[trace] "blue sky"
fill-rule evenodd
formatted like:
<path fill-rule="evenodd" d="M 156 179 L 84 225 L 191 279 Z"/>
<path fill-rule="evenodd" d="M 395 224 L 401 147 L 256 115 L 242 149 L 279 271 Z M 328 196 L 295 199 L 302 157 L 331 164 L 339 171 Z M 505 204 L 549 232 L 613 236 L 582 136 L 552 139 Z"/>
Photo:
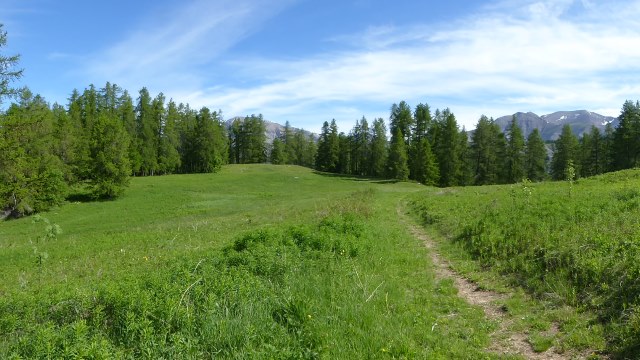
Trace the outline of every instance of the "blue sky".
<path fill-rule="evenodd" d="M 0 50 L 5 54 L 20 53 L 24 76 L 18 85 L 25 85 L 51 102 L 65 103 L 74 87 L 81 90 L 92 83 L 101 88 L 108 80 L 129 90 L 135 98 L 143 86 L 196 108 L 203 106 L 222 110 L 225 117 L 262 113 L 269 120 L 318 131 L 323 121 L 335 118 L 342 131 L 348 132 L 358 118 L 388 118 L 390 105 L 405 99 L 409 104 L 428 103 L 433 109 L 450 107 L 460 124 L 472 129 L 482 113 L 493 118 L 523 110 L 543 114 L 555 111 L 584 109 L 616 117 L 625 99 L 640 99 L 640 1 L 557 0 L 553 1 L 515 0 L 511 1 L 305 0 L 253 0 L 113 1 L 0 0 L 0 19 L 9 35 L 9 46 Z"/>

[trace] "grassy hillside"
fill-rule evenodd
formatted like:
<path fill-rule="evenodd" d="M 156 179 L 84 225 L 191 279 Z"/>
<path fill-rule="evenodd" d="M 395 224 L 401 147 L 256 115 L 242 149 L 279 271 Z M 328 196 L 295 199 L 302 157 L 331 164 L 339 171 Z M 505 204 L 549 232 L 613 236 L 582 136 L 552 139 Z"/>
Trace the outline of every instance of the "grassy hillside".
<path fill-rule="evenodd" d="M 395 184 L 321 175 L 299 167 L 255 165 L 226 166 L 220 174 L 135 178 L 123 198 L 116 201 L 69 203 L 39 217 L 0 222 L 0 358 L 288 358 L 496 358 L 483 351 L 496 324 L 486 320 L 482 311 L 459 300 L 451 281 L 435 281 L 424 246 L 399 223 L 395 209 L 400 199 L 423 188 L 414 184 Z"/>
<path fill-rule="evenodd" d="M 479 269 L 490 269 L 495 273 L 508 276 L 509 280 L 556 307 L 566 304 L 596 315 L 577 336 L 585 341 L 597 342 L 598 336 L 606 336 L 608 350 L 622 357 L 635 357 L 640 351 L 640 245 L 640 170 L 629 170 L 581 180 L 575 183 L 563 182 L 443 189 L 430 189 L 412 195 L 411 205 L 427 227 L 437 230 L 441 237 L 441 245 L 449 257 L 456 259 L 456 267 L 470 276 L 479 276 Z M 576 323 L 566 319 L 556 318 L 561 330 L 572 330 Z"/>

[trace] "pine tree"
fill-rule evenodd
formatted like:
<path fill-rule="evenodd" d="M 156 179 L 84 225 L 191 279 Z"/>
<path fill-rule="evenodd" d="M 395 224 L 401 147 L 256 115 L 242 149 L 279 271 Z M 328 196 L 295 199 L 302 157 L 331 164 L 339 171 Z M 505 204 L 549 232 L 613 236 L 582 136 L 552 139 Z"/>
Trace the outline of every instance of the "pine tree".
<path fill-rule="evenodd" d="M 352 138 L 351 138 L 342 132 L 340 132 L 338 136 L 338 159 L 335 172 L 342 174 L 351 174 L 352 166 L 352 161 L 351 157 L 352 151 Z"/>
<path fill-rule="evenodd" d="M 423 139 L 427 139 L 427 135 L 432 123 L 432 119 L 429 106 L 426 104 L 420 104 L 416 106 L 414 114 L 414 125 L 411 134 L 410 147 L 408 152 L 409 158 L 410 178 L 418 181 L 424 183 L 424 179 L 427 177 L 425 165 L 425 157 L 427 156 L 424 152 L 427 146 L 431 152 L 431 145 L 422 141 Z"/>
<path fill-rule="evenodd" d="M 227 154 L 220 153 L 220 147 L 216 145 L 216 141 L 220 141 L 219 134 L 219 130 L 215 128 L 218 126 L 217 114 L 214 111 L 213 115 L 208 108 L 203 107 L 196 117 L 196 122 L 194 132 L 194 137 L 195 143 L 191 161 L 193 165 L 192 171 L 198 173 L 217 172 L 223 163 L 223 156 L 227 156 Z"/>
<path fill-rule="evenodd" d="M 484 185 L 497 183 L 499 179 L 500 169 L 499 164 L 500 144 L 499 137 L 500 129 L 494 120 L 482 115 L 477 124 L 472 136 L 470 148 L 470 159 L 473 175 L 473 183 L 476 185 Z"/>
<path fill-rule="evenodd" d="M 524 159 L 524 151 L 525 145 L 523 133 L 517 122 L 516 116 L 514 115 L 507 131 L 506 156 L 505 170 L 506 174 L 506 183 L 516 183 L 522 181 L 525 176 Z"/>
<path fill-rule="evenodd" d="M 329 136 L 330 132 L 329 128 L 329 124 L 326 120 L 322 126 L 321 130 L 320 137 L 318 144 L 318 149 L 315 163 L 315 167 L 318 171 L 328 172 L 331 166 L 330 161 L 329 155 L 330 151 Z"/>
<path fill-rule="evenodd" d="M 141 159 L 140 171 L 143 176 L 148 175 L 152 175 L 157 169 L 157 157 L 159 126 L 154 117 L 154 113 L 151 96 L 146 88 L 142 88 L 139 93 L 138 102 L 136 108 L 137 134 L 139 149 L 138 149 Z"/>
<path fill-rule="evenodd" d="M 176 103 L 172 100 L 170 100 L 166 109 L 166 117 L 163 124 L 160 140 L 159 159 L 159 171 L 165 174 L 170 174 L 175 172 L 180 168 L 181 162 L 180 155 L 178 151 L 179 145 L 179 139 L 178 128 L 180 117 Z"/>
<path fill-rule="evenodd" d="M 12 216 L 19 216 L 45 210 L 63 201 L 66 189 L 62 167 L 62 163 L 55 154 L 54 125 L 53 115 L 48 105 L 41 96 L 33 96 L 29 90 L 22 90 L 19 104 L 12 104 L 4 115 L 0 116 L 0 209 L 5 211 Z"/>
<path fill-rule="evenodd" d="M 286 155 L 284 142 L 279 138 L 275 138 L 272 144 L 270 156 L 270 160 L 272 164 L 277 165 L 285 164 Z"/>
<path fill-rule="evenodd" d="M 459 133 L 458 140 L 458 155 L 460 167 L 459 171 L 457 175 L 457 185 L 464 186 L 471 185 L 473 182 L 473 174 L 471 162 L 469 140 L 467 133 L 464 127 Z"/>
<path fill-rule="evenodd" d="M 57 103 L 52 106 L 52 113 L 54 120 L 54 127 L 53 131 L 54 143 L 54 153 L 59 158 L 62 163 L 62 169 L 65 181 L 70 184 L 75 182 L 75 168 L 77 161 L 77 149 L 79 145 L 76 131 L 65 108 Z"/>
<path fill-rule="evenodd" d="M 286 121 L 283 134 L 281 139 L 284 145 L 284 162 L 288 164 L 294 164 L 301 165 L 299 158 L 301 154 L 296 152 L 295 143 L 295 135 L 294 131 L 291 127 L 289 121 Z"/>
<path fill-rule="evenodd" d="M 385 168 L 387 161 L 387 145 L 386 128 L 384 120 L 381 118 L 373 120 L 372 128 L 370 150 L 370 157 L 368 167 L 369 168 L 368 175 L 375 177 L 383 177 L 387 173 Z"/>
<path fill-rule="evenodd" d="M 121 121 L 116 117 L 104 112 L 99 115 L 91 128 L 90 145 L 91 163 L 90 182 L 92 189 L 92 195 L 96 198 L 114 198 L 120 196 L 128 185 L 131 171 L 129 160 L 128 147 L 129 137 Z"/>
<path fill-rule="evenodd" d="M 438 128 L 436 136 L 433 138 L 436 140 L 435 145 L 437 160 L 439 167 L 440 178 L 439 182 L 440 186 L 447 187 L 457 185 L 459 174 L 461 170 L 460 157 L 460 140 L 457 122 L 454 115 L 446 108 L 442 113 L 436 112 L 437 115 L 435 121 Z"/>
<path fill-rule="evenodd" d="M 137 125 L 136 113 L 132 98 L 125 89 L 118 100 L 119 106 L 117 110 L 118 115 L 129 137 L 129 145 L 127 150 L 129 161 L 131 166 L 132 174 L 136 174 L 139 173 L 142 165 L 142 158 L 139 151 L 141 147 Z"/>
<path fill-rule="evenodd" d="M 15 70 L 14 68 L 18 63 L 20 56 L 18 55 L 6 56 L 0 55 L 0 105 L 3 101 L 3 98 L 18 94 L 17 90 L 10 87 L 10 84 L 14 81 L 18 80 L 22 75 L 22 70 Z M 7 40 L 7 33 L 3 29 L 3 24 L 0 23 L 0 49 L 6 46 Z"/>
<path fill-rule="evenodd" d="M 525 169 L 528 179 L 535 182 L 542 181 L 547 178 L 546 168 L 547 156 L 548 158 L 546 147 L 538 129 L 536 128 L 528 135 L 525 150 Z"/>
<path fill-rule="evenodd" d="M 626 101 L 623 105 L 619 118 L 619 123 L 614 132 L 613 161 L 615 169 L 618 170 L 631 168 L 640 165 L 640 103 L 630 101 Z"/>
<path fill-rule="evenodd" d="M 555 148 L 551 163 L 551 173 L 554 180 L 566 180 L 566 172 L 569 167 L 578 167 L 575 174 L 579 174 L 580 170 L 578 166 L 579 164 L 579 146 L 577 138 L 573 133 L 571 128 L 568 124 L 563 127 L 562 132 L 558 139 L 555 142 Z"/>
<path fill-rule="evenodd" d="M 391 108 L 390 123 L 390 129 L 393 137 L 396 128 L 400 130 L 402 137 L 405 142 L 405 148 L 411 145 L 409 144 L 411 136 L 411 129 L 414 123 L 411 108 L 405 101 L 402 101 L 398 104 L 393 104 Z"/>
<path fill-rule="evenodd" d="M 409 173 L 407 154 L 406 147 L 402 132 L 400 127 L 396 127 L 391 139 L 387 167 L 387 176 L 390 178 L 404 181 L 408 179 Z"/>
<path fill-rule="evenodd" d="M 419 140 L 415 150 L 415 158 L 413 159 L 415 180 L 425 185 L 434 186 L 438 184 L 439 176 L 439 168 L 435 156 L 432 151 L 429 141 L 425 136 Z"/>

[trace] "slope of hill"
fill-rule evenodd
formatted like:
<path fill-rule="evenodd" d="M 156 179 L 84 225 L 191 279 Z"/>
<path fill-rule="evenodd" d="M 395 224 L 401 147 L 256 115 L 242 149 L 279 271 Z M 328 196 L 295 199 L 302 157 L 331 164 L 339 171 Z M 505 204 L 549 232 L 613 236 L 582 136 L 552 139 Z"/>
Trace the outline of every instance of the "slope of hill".
<path fill-rule="evenodd" d="M 611 123 L 614 128 L 618 122 L 617 118 L 602 115 L 584 110 L 578 110 L 574 111 L 560 111 L 545 115 L 540 116 L 531 112 L 524 113 L 520 112 L 512 115 L 503 116 L 495 120 L 504 132 L 510 123 L 513 116 L 515 115 L 519 125 L 523 130 L 525 137 L 529 135 L 535 128 L 539 129 L 542 137 L 545 141 L 556 140 L 559 136 L 564 125 L 569 124 L 572 128 L 573 132 L 579 137 L 584 133 L 590 131 L 592 125 L 603 131 L 607 124 Z"/>

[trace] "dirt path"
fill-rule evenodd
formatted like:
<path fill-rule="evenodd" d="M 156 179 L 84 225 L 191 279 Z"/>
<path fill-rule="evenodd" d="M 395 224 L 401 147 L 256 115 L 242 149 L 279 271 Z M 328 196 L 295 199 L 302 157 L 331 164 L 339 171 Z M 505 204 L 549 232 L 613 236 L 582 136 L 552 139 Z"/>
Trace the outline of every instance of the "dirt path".
<path fill-rule="evenodd" d="M 524 333 L 516 333 L 509 330 L 510 320 L 508 315 L 495 302 L 506 297 L 506 295 L 481 289 L 474 283 L 452 270 L 447 260 L 439 254 L 434 243 L 421 227 L 413 223 L 404 212 L 402 207 L 398 205 L 397 210 L 399 218 L 407 227 L 413 236 L 421 240 L 429 251 L 430 256 L 435 268 L 435 274 L 438 279 L 452 279 L 460 297 L 471 304 L 481 307 L 488 318 L 499 322 L 499 329 L 492 334 L 492 344 L 487 350 L 497 354 L 519 355 L 529 359 L 561 360 L 571 358 L 566 355 L 555 353 L 553 347 L 542 353 L 534 352 Z M 550 331 L 557 332 L 557 328 L 553 327 Z"/>

